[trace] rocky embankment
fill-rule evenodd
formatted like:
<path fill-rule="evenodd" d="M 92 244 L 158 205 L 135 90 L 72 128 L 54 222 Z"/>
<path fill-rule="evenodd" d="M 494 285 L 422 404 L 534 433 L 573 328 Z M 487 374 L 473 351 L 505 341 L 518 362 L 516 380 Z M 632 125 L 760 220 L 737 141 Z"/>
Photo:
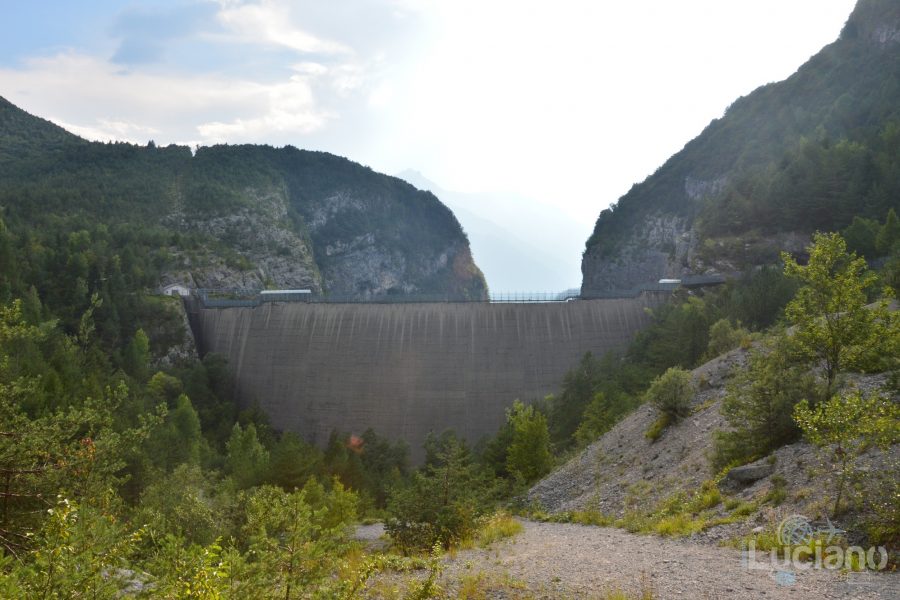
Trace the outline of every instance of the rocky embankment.
<path fill-rule="evenodd" d="M 694 410 L 690 416 L 668 428 L 656 442 L 647 439 L 645 434 L 659 415 L 648 405 L 641 406 L 598 440 L 533 487 L 527 494 L 528 502 L 551 513 L 585 510 L 593 510 L 617 519 L 630 512 L 648 512 L 663 501 L 680 492 L 690 495 L 715 476 L 710 462 L 715 431 L 728 427 L 719 410 L 732 370 L 744 366 L 750 354 L 747 350 L 737 349 L 713 360 L 692 371 L 698 390 L 693 400 Z M 787 515 L 801 514 L 813 519 L 824 518 L 830 507 L 829 470 L 824 466 L 816 449 L 803 441 L 780 448 L 770 456 L 735 470 L 718 483 L 724 497 L 753 507 L 744 518 L 706 529 L 690 537 L 696 541 L 717 543 L 738 539 L 760 530 L 771 531 Z M 871 473 L 869 484 L 879 485 L 879 478 L 897 476 L 889 467 L 900 463 L 900 447 L 895 446 L 887 456 L 872 448 L 861 458 L 862 468 Z M 886 386 L 886 375 L 856 375 L 846 384 L 857 386 L 866 394 Z M 776 485 L 785 491 L 778 503 L 765 501 Z M 730 510 L 723 501 L 714 517 L 729 517 Z"/>

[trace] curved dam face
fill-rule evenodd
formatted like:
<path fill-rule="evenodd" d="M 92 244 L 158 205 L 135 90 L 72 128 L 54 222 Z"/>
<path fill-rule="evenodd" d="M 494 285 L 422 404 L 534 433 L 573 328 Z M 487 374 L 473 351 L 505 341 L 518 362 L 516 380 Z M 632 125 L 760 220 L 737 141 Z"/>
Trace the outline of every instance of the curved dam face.
<path fill-rule="evenodd" d="M 324 444 L 332 430 L 358 434 L 371 427 L 380 435 L 409 442 L 414 459 L 421 458 L 421 445 L 428 433 L 452 429 L 471 442 L 495 433 L 505 418 L 505 411 L 515 399 L 530 401 L 558 391 L 564 375 L 588 350 L 600 356 L 607 351 L 624 349 L 637 331 L 650 322 L 646 309 L 662 304 L 669 295 L 646 293 L 631 299 L 606 299 L 544 304 L 435 303 L 431 304 L 332 304 L 270 303 L 244 308 L 200 308 L 191 311 L 191 319 L 201 353 L 214 352 L 226 356 L 235 377 L 238 397 L 242 407 L 258 402 L 276 429 L 296 432 L 312 443 Z"/>

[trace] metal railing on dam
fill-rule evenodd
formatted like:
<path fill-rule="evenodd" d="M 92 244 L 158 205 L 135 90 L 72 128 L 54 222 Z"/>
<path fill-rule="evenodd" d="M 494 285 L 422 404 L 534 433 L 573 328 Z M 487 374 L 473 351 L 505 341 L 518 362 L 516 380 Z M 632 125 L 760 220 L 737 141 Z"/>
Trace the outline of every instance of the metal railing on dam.
<path fill-rule="evenodd" d="M 533 304 L 567 302 L 584 299 L 620 299 L 635 298 L 647 292 L 670 292 L 678 287 L 679 283 L 652 283 L 625 290 L 604 290 L 580 292 L 569 290 L 561 292 L 508 292 L 490 293 L 487 298 L 467 298 L 456 295 L 436 294 L 392 294 L 376 296 L 365 296 L 342 294 L 286 294 L 268 298 L 261 294 L 262 290 L 244 289 L 199 289 L 194 292 L 204 308 L 222 308 L 255 307 L 268 302 L 295 302 L 309 304 L 412 304 L 435 303 Z"/>
<path fill-rule="evenodd" d="M 558 391 L 565 373 L 576 365 L 586 351 L 597 355 L 624 349 L 636 333 L 650 322 L 649 310 L 665 302 L 670 294 L 647 290 L 634 297 L 526 302 L 515 296 L 508 302 L 266 302 L 240 306 L 241 298 L 222 298 L 237 304 L 205 306 L 196 295 L 185 302 L 201 355 L 212 352 L 225 356 L 233 373 L 238 400 L 245 407 L 257 404 L 268 414 L 273 428 L 296 432 L 311 442 L 324 444 L 333 429 L 359 434 L 371 426 L 377 433 L 408 441 L 417 460 L 426 434 L 451 429 L 472 442 L 495 432 L 505 419 L 505 412 L 514 400 L 532 401 Z"/>

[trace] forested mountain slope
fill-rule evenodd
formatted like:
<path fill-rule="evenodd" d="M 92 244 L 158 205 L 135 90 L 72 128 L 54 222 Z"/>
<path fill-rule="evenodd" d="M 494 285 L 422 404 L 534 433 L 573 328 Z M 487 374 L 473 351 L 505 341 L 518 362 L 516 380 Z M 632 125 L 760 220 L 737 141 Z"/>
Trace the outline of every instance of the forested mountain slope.
<path fill-rule="evenodd" d="M 36 118 L 0 98 L 0 208 L 10 231 L 39 237 L 52 229 L 58 235 L 88 231 L 102 224 L 115 245 L 134 254 L 138 239 L 153 234 L 153 266 L 158 277 L 204 287 L 302 287 L 361 298 L 395 293 L 430 293 L 477 299 L 486 293 L 483 277 L 471 258 L 467 239 L 452 212 L 431 194 L 340 157 L 325 153 L 264 146 L 216 146 L 197 149 L 194 155 L 188 147 L 89 143 L 42 119 Z M 131 276 L 150 286 L 159 284 L 143 272 Z M 127 251 L 119 260 L 127 263 Z"/>
<path fill-rule="evenodd" d="M 714 271 L 731 272 L 775 260 L 779 249 L 801 250 L 814 230 L 840 230 L 856 216 L 882 220 L 890 207 L 900 207 L 900 4 L 894 0 L 860 0 L 838 39 L 820 51 L 787 80 L 763 86 L 733 103 L 726 112 L 643 182 L 636 185 L 613 206 L 601 212 L 585 250 L 582 265 L 584 291 L 630 288 L 662 277 Z"/>

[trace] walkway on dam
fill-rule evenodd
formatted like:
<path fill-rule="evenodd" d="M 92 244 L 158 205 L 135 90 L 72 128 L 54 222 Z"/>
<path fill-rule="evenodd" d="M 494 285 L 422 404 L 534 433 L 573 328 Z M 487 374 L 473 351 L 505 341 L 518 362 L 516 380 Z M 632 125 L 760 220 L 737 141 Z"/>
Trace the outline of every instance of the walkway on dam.
<path fill-rule="evenodd" d="M 340 294 L 314 294 L 307 290 L 264 290 L 220 289 L 197 289 L 192 292 L 199 300 L 203 308 L 255 307 L 268 302 L 298 302 L 320 304 L 405 304 L 428 303 L 456 303 L 533 304 L 567 302 L 585 299 L 621 299 L 636 298 L 642 294 L 650 292 L 671 292 L 680 287 L 693 288 L 724 283 L 725 278 L 719 275 L 690 276 L 679 280 L 662 280 L 637 286 L 626 290 L 601 290 L 591 291 L 574 288 L 558 292 L 508 292 L 490 293 L 487 298 L 474 299 L 441 294 L 391 294 L 379 296 L 360 296 Z"/>

